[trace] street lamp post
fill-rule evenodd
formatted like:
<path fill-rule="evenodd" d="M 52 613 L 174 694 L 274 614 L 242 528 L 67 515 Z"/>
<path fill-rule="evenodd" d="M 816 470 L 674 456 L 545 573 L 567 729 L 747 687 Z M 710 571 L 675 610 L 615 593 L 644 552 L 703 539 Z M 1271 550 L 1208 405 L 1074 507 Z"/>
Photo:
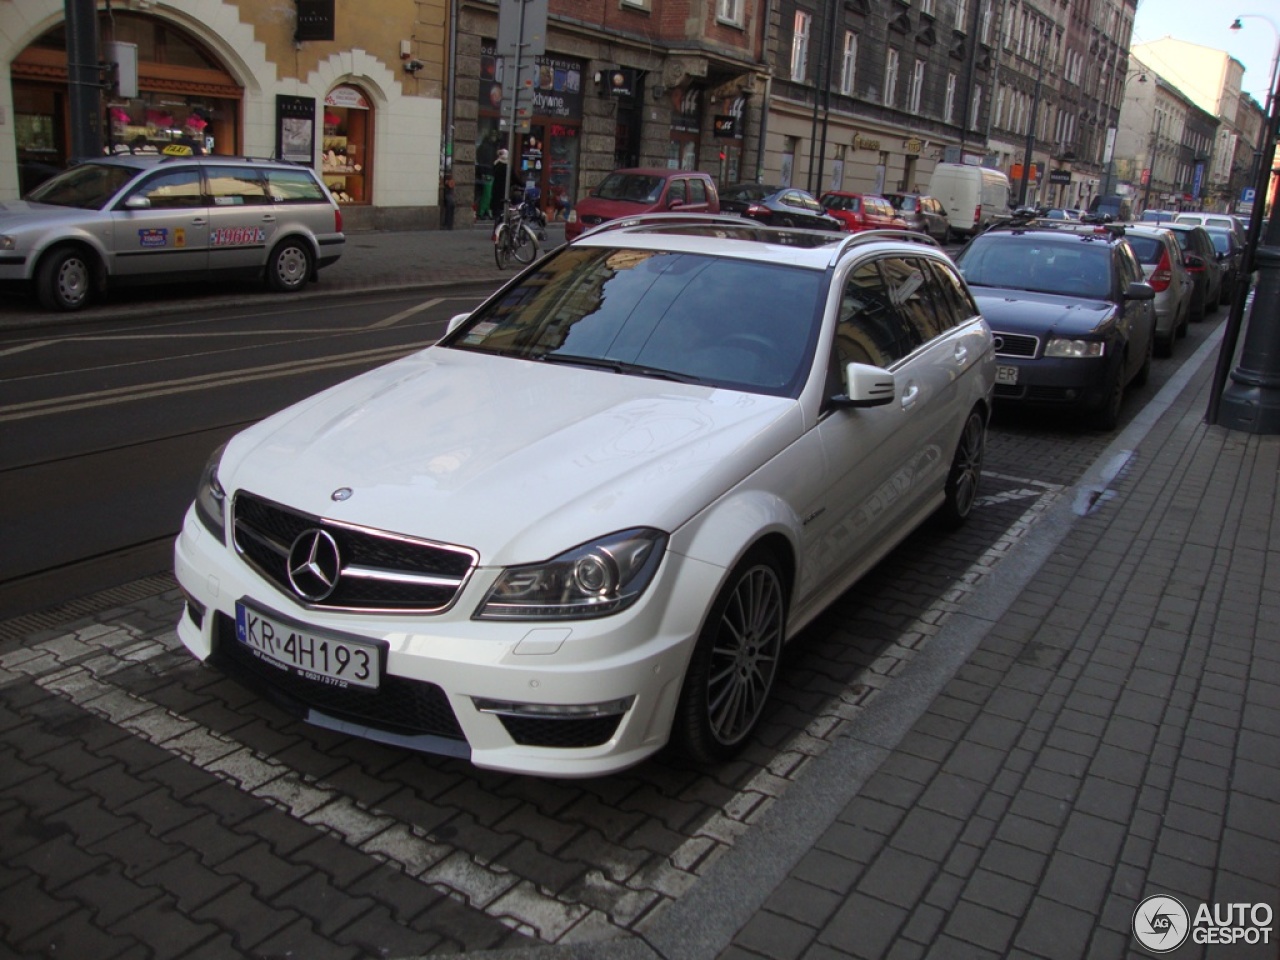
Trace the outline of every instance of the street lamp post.
<path fill-rule="evenodd" d="M 1218 361 L 1207 420 L 1212 423 L 1257 434 L 1280 434 L 1280 203 L 1273 203 L 1265 236 L 1259 244 L 1263 215 L 1273 173 L 1272 166 L 1280 114 L 1280 28 L 1269 16 L 1246 14 L 1236 19 L 1231 28 L 1242 29 L 1241 19 L 1248 17 L 1266 20 L 1276 34 L 1277 43 L 1267 100 L 1266 125 L 1261 140 L 1255 200 L 1249 224 L 1246 270 L 1257 270 L 1258 281 L 1239 364 L 1230 375 L 1231 382 L 1223 391 L 1224 373 L 1233 361 L 1248 283 L 1237 286 Z"/>
<path fill-rule="evenodd" d="M 1150 159 L 1144 192 L 1143 205 L 1144 210 L 1148 208 L 1152 182 L 1155 178 L 1155 166 L 1157 158 L 1157 151 L 1161 129 L 1162 116 L 1157 112 L 1155 117 L 1156 121 L 1152 137 Z"/>

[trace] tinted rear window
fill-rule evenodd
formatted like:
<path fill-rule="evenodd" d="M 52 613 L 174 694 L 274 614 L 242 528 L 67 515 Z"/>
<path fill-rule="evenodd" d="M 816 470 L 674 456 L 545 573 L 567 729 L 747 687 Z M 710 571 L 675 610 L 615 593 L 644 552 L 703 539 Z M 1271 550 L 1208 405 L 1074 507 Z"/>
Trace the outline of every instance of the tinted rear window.
<path fill-rule="evenodd" d="M 1140 262 L 1146 264 L 1157 264 L 1163 251 L 1163 245 L 1155 238 L 1136 236 L 1130 234 L 1126 238 Z"/>

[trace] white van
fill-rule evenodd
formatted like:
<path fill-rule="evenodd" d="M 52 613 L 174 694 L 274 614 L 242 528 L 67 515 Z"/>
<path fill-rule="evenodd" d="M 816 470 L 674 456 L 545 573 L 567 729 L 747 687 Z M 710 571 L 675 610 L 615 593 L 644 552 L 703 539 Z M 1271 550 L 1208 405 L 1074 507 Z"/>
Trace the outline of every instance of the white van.
<path fill-rule="evenodd" d="M 972 236 L 991 224 L 995 220 L 1009 216 L 1011 212 L 1009 206 L 1010 182 L 1003 173 L 989 168 L 959 163 L 939 163 L 934 169 L 926 193 L 940 200 L 948 212 L 952 233 Z"/>

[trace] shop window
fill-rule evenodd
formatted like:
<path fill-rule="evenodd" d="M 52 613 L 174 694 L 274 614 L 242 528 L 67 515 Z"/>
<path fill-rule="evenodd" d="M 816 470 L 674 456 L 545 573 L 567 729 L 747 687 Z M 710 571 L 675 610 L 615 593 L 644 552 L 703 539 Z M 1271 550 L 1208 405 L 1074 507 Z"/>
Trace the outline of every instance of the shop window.
<path fill-rule="evenodd" d="M 322 174 L 326 184 L 338 202 L 355 204 L 371 202 L 370 188 L 372 131 L 372 112 L 368 98 L 357 88 L 345 85 L 334 88 L 325 98 L 322 158 Z"/>

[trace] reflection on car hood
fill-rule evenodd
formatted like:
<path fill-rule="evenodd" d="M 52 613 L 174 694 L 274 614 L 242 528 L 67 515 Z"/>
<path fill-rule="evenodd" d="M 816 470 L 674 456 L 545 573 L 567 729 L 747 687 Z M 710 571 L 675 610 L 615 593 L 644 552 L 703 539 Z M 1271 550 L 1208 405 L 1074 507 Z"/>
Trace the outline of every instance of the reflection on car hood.
<path fill-rule="evenodd" d="M 100 212 L 78 208 L 47 204 L 35 203 L 23 200 L 14 200 L 0 203 L 0 232 L 11 231 L 31 225 L 43 226 L 62 221 L 82 221 L 87 218 L 99 216 Z"/>
<path fill-rule="evenodd" d="M 980 310 L 993 330 L 1042 336 L 1048 333 L 1075 336 L 1098 331 L 1112 319 L 1116 311 L 1116 305 L 1109 301 L 1021 291 L 1003 291 L 993 288 L 974 286 L 972 290 Z"/>
<path fill-rule="evenodd" d="M 243 432 L 227 447 L 218 476 L 230 495 L 241 488 L 314 515 L 478 549 L 485 564 L 539 561 L 606 533 L 643 524 L 671 531 L 793 441 L 801 431 L 800 409 L 792 400 L 435 347 L 338 385 Z M 333 492 L 344 487 L 354 491 L 348 500 L 335 502 Z"/>

